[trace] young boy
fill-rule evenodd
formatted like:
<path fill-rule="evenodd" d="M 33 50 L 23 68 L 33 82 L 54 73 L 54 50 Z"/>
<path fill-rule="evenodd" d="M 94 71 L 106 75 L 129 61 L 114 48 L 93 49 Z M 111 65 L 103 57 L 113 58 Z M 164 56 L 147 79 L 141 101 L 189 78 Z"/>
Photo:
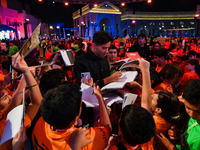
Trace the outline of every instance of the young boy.
<path fill-rule="evenodd" d="M 117 47 L 113 45 L 111 45 L 108 50 L 107 57 L 108 63 L 109 61 L 110 74 L 113 74 L 114 73 L 117 66 L 113 65 L 111 65 L 111 64 L 116 62 L 117 54 Z"/>
<path fill-rule="evenodd" d="M 166 61 L 168 53 L 167 52 L 165 49 L 161 48 L 162 49 L 156 50 L 154 52 L 154 61 L 156 64 L 156 71 L 159 72 L 161 71 L 164 66 L 165 66 L 167 62 Z"/>
<path fill-rule="evenodd" d="M 45 60 L 51 59 L 50 58 L 52 55 L 52 51 L 51 53 L 52 49 L 51 46 L 48 46 L 47 49 L 48 51 L 45 55 Z"/>
<path fill-rule="evenodd" d="M 168 131 L 169 136 L 171 140 L 174 140 L 181 139 L 181 144 L 175 146 L 161 133 L 160 135 L 162 136 L 157 135 L 157 136 L 162 143 L 164 144 L 167 149 L 172 150 L 177 150 L 175 149 L 183 150 L 181 149 L 188 150 L 199 150 L 200 148 L 200 79 L 196 79 L 192 80 L 185 86 L 184 91 L 182 96 L 186 111 L 190 117 L 190 118 L 187 124 L 186 123 L 182 130 L 182 133 L 179 137 L 175 129 L 172 129 Z"/>
<path fill-rule="evenodd" d="M 76 83 L 71 83 L 69 82 L 50 90 L 44 95 L 43 100 L 41 106 L 41 111 L 42 117 L 38 121 L 35 126 L 33 130 L 32 136 L 33 146 L 35 150 L 40 149 L 47 149 L 62 150 L 60 149 L 70 150 L 71 135 L 77 128 L 74 127 L 81 113 L 82 107 L 81 97 L 81 93 L 79 87 Z M 90 132 L 87 137 L 91 137 L 94 141 L 83 148 L 85 150 L 89 149 L 96 150 L 102 150 L 107 146 L 107 142 L 112 130 L 110 121 L 99 87 L 94 84 L 94 93 L 97 98 L 99 103 L 100 123 L 100 127 L 89 128 Z"/>

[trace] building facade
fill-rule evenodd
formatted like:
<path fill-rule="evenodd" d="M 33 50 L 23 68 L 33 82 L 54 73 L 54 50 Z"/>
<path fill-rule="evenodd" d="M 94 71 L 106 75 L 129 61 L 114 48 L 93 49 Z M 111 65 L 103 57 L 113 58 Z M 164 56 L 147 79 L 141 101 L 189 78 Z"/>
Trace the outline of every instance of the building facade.
<path fill-rule="evenodd" d="M 85 38 L 92 37 L 93 34 L 98 31 L 106 31 L 114 36 L 118 35 L 122 36 L 126 36 L 128 34 L 131 36 L 136 36 L 141 33 L 143 33 L 147 36 L 155 36 L 159 37 L 172 36 L 178 36 L 182 34 L 184 36 L 195 36 L 195 30 L 196 24 L 199 29 L 199 22 L 198 18 L 195 18 L 196 11 L 178 12 L 141 12 L 137 11 L 133 13 L 133 10 L 123 9 L 119 8 L 107 1 L 100 4 L 95 8 L 94 5 L 88 4 L 83 7 L 72 14 L 74 29 L 74 37 L 83 37 Z M 200 33 L 197 34 L 200 35 Z"/>
<path fill-rule="evenodd" d="M 6 30 L 6 31 L 1 29 L 0 32 L 0 40 L 5 39 L 13 39 L 16 37 L 20 39 L 21 38 L 25 38 L 25 32 L 27 32 L 28 37 L 29 37 L 37 26 L 41 21 L 41 20 L 36 18 L 33 16 L 29 14 L 23 13 L 19 13 L 18 10 L 14 10 L 14 9 L 7 8 L 7 0 L 1 0 L 0 13 L 0 27 L 2 23 L 2 25 L 6 25 L 14 29 L 12 30 Z"/>

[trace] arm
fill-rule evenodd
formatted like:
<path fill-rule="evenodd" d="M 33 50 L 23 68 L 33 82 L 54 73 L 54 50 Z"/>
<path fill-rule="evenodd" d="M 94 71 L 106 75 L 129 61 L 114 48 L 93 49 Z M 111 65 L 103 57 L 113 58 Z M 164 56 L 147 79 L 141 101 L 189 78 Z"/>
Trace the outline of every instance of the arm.
<path fill-rule="evenodd" d="M 156 136 L 159 141 L 160 142 L 165 146 L 167 150 L 177 150 L 177 148 L 164 136 L 161 132 L 159 136 L 158 133 Z"/>
<path fill-rule="evenodd" d="M 35 116 L 40 106 L 42 98 L 42 96 L 40 92 L 39 86 L 37 84 L 26 63 L 23 58 L 20 58 L 14 65 L 15 68 L 21 71 L 24 75 L 25 80 L 28 88 L 31 102 L 28 106 L 26 112 L 32 121 Z"/>
<path fill-rule="evenodd" d="M 21 104 L 23 95 L 23 90 L 26 86 L 25 80 L 23 76 L 22 77 L 20 83 L 13 95 L 11 99 L 11 101 L 8 106 L 9 107 L 7 107 L 3 110 L 3 114 L 6 119 L 6 116 L 12 109 Z"/>
<path fill-rule="evenodd" d="M 142 74 L 143 85 L 142 86 L 142 94 L 141 107 L 145 108 L 146 109 L 151 113 L 152 113 L 152 107 L 151 92 L 151 88 L 150 73 L 149 69 L 150 65 L 151 64 L 147 61 L 143 59 L 139 59 L 139 66 L 141 70 Z"/>
<path fill-rule="evenodd" d="M 107 130 L 110 136 L 112 129 L 112 128 L 110 120 L 105 104 L 101 93 L 100 88 L 98 85 L 97 87 L 95 83 L 94 85 L 94 93 L 96 96 L 98 100 L 99 104 L 100 121 L 100 126 L 104 126 Z"/>
<path fill-rule="evenodd" d="M 90 137 L 91 138 L 86 138 L 87 134 L 89 134 L 89 130 L 85 128 L 80 127 L 79 129 L 75 130 L 72 134 L 70 145 L 71 150 L 79 150 L 93 141 L 94 140 Z"/>
<path fill-rule="evenodd" d="M 104 85 L 107 85 L 109 83 L 118 81 L 122 75 L 121 71 L 118 71 L 109 76 L 103 79 L 104 83 Z"/>
<path fill-rule="evenodd" d="M 22 149 L 25 142 L 27 138 L 26 133 L 25 127 L 22 131 L 22 126 L 20 126 L 20 128 L 16 135 L 15 136 L 12 141 L 12 144 L 13 150 L 21 150 Z"/>

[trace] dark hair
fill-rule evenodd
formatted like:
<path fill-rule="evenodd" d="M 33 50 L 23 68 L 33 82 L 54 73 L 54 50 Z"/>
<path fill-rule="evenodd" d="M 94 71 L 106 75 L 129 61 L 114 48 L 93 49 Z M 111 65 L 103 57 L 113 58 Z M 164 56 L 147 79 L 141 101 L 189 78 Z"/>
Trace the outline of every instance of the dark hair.
<path fill-rule="evenodd" d="M 65 72 L 64 72 L 60 69 L 52 69 L 54 70 L 50 70 L 44 73 L 41 78 L 39 86 L 40 86 L 40 88 L 42 95 L 46 93 L 48 90 L 56 87 L 62 84 L 65 80 L 66 75 Z"/>
<path fill-rule="evenodd" d="M 153 89 L 154 89 L 156 85 L 160 82 L 160 77 L 158 72 L 156 71 L 154 70 L 156 69 L 150 68 L 150 76 L 151 80 L 153 80 L 154 81 L 152 85 L 151 85 Z"/>
<path fill-rule="evenodd" d="M 164 57 L 165 61 L 167 59 L 168 53 L 166 49 L 165 48 L 161 48 L 157 50 L 154 50 L 154 55 L 160 58 L 160 57 Z"/>
<path fill-rule="evenodd" d="M 155 47 L 155 44 L 159 44 L 160 48 L 161 47 L 161 43 L 158 41 L 157 40 L 154 44 Z"/>
<path fill-rule="evenodd" d="M 194 79 L 190 81 L 189 80 L 188 85 L 187 83 L 184 89 L 182 97 L 189 103 L 193 105 L 200 105 L 200 79 Z"/>
<path fill-rule="evenodd" d="M 160 75 L 163 79 L 167 79 L 170 80 L 174 79 L 175 75 L 177 75 L 177 82 L 178 80 L 182 75 L 182 72 L 180 68 L 177 64 L 171 63 L 167 63 L 162 69 L 159 74 L 160 74 Z"/>
<path fill-rule="evenodd" d="M 183 55 L 181 58 L 181 61 L 185 61 L 188 60 L 188 56 L 187 55 Z"/>
<path fill-rule="evenodd" d="M 138 144 L 142 144 L 147 142 L 154 136 L 155 132 L 155 123 L 153 118 L 151 114 L 145 109 L 139 106 L 135 105 L 127 105 L 123 110 L 121 117 L 120 126 L 121 129 L 125 140 L 127 143 L 133 146 L 134 146 Z"/>
<path fill-rule="evenodd" d="M 79 87 L 76 83 L 72 83 L 68 82 L 68 83 L 61 85 L 55 88 L 50 90 L 44 95 L 41 106 L 41 113 L 44 120 L 46 122 L 52 126 L 57 129 L 64 129 L 68 128 L 70 124 L 77 115 L 78 117 L 79 111 L 80 113 L 81 99 L 81 93 Z"/>
<path fill-rule="evenodd" d="M 66 49 L 65 44 L 59 44 L 58 47 L 60 49 Z"/>
<path fill-rule="evenodd" d="M 146 38 L 146 35 L 144 34 L 140 34 L 139 33 L 138 38 L 141 37 Z"/>
<path fill-rule="evenodd" d="M 157 106 L 155 106 L 162 109 L 161 117 L 167 121 L 172 124 L 175 124 L 179 117 L 179 112 L 180 106 L 178 97 L 174 94 L 165 90 L 161 90 L 160 92 L 159 90 L 158 97 Z"/>
<path fill-rule="evenodd" d="M 8 70 L 6 71 L 10 72 L 10 65 L 12 65 L 12 64 L 11 60 L 5 60 L 7 61 L 3 61 L 2 64 L 2 68 Z"/>
<path fill-rule="evenodd" d="M 197 53 L 197 58 L 200 58 L 200 53 Z"/>
<path fill-rule="evenodd" d="M 196 51 L 190 50 L 187 54 L 188 58 L 192 56 L 193 56 L 197 55 Z"/>
<path fill-rule="evenodd" d="M 104 31 L 101 31 L 94 33 L 93 38 L 93 44 L 94 42 L 97 46 L 105 44 L 112 41 L 113 39 L 113 37 L 108 33 Z"/>
<path fill-rule="evenodd" d="M 112 49 L 116 49 L 118 52 L 118 48 L 114 45 L 110 45 L 110 46 L 108 50 Z"/>
<path fill-rule="evenodd" d="M 198 75 L 199 77 L 200 74 L 199 61 L 195 59 L 190 59 L 186 61 L 186 65 L 187 64 L 195 65 L 195 71 Z"/>
<path fill-rule="evenodd" d="M 47 50 L 52 47 L 49 45 L 47 46 Z"/>

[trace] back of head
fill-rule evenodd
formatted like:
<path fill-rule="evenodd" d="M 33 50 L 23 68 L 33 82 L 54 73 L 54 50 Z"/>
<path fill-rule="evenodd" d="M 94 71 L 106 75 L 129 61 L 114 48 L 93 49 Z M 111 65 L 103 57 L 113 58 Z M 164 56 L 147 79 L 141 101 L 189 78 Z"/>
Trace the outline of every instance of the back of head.
<path fill-rule="evenodd" d="M 68 128 L 71 122 L 79 115 L 81 103 L 81 93 L 79 87 L 76 83 L 72 83 L 68 82 L 68 83 L 61 85 L 55 88 L 50 90 L 44 95 L 41 106 L 41 113 L 44 120 L 46 122 L 52 126 L 57 129 L 64 129 Z"/>
<path fill-rule="evenodd" d="M 160 58 L 160 57 L 164 57 L 165 61 L 167 59 L 168 53 L 166 49 L 165 48 L 161 48 L 157 50 L 154 50 L 154 55 Z"/>
<path fill-rule="evenodd" d="M 195 51 L 191 50 L 187 53 L 188 58 L 192 57 L 193 55 L 195 57 L 197 54 Z"/>
<path fill-rule="evenodd" d="M 174 94 L 170 92 L 163 90 L 161 90 L 160 92 L 159 90 L 157 105 L 156 107 L 161 108 L 162 111 L 161 116 L 163 118 L 167 121 L 172 124 L 176 123 L 177 120 L 178 122 L 179 114 L 179 109 L 180 107 L 178 97 Z"/>
<path fill-rule="evenodd" d="M 94 42 L 97 46 L 105 44 L 112 41 L 113 39 L 113 37 L 108 33 L 104 31 L 98 31 L 100 32 L 96 32 L 93 36 L 93 44 Z"/>
<path fill-rule="evenodd" d="M 50 70 L 44 73 L 41 78 L 40 83 L 40 88 L 42 95 L 45 94 L 48 90 L 56 87 L 60 85 L 65 81 L 66 75 L 61 69 L 52 69 L 54 70 Z"/>
<path fill-rule="evenodd" d="M 185 86 L 182 97 L 189 103 L 193 105 L 200 105 L 200 79 L 194 79 L 192 80 Z"/>
<path fill-rule="evenodd" d="M 138 144 L 142 144 L 147 142 L 154 136 L 155 132 L 155 123 L 153 118 L 151 114 L 145 109 L 139 106 L 135 105 L 127 105 L 123 110 L 121 117 L 120 123 L 120 127 L 122 131 L 123 136 L 126 142 L 131 145 L 134 146 Z"/>
<path fill-rule="evenodd" d="M 160 72 L 160 76 L 164 79 L 172 80 L 173 79 L 176 77 L 177 81 L 182 75 L 182 72 L 180 68 L 177 64 L 171 63 L 167 63 L 162 69 Z"/>
<path fill-rule="evenodd" d="M 150 68 L 150 77 L 152 82 L 153 80 L 152 86 L 151 84 L 152 88 L 156 88 L 155 87 L 160 81 L 160 76 L 158 72 L 156 71 L 154 70 L 156 69 Z"/>

